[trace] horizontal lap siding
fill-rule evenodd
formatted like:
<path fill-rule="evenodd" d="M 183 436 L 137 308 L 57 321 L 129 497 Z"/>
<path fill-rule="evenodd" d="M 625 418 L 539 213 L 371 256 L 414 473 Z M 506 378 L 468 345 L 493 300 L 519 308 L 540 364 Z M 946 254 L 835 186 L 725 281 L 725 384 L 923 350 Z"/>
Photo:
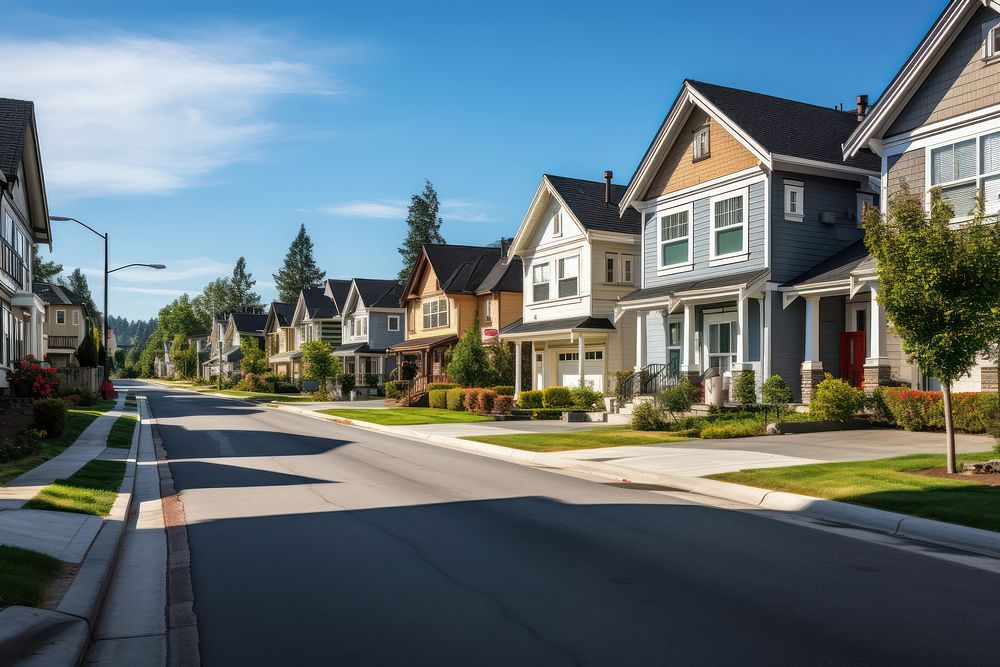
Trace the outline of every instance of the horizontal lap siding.
<path fill-rule="evenodd" d="M 835 377 L 841 377 L 840 368 L 840 343 L 842 333 L 845 329 L 846 309 L 846 297 L 830 297 L 821 299 L 820 304 L 820 359 L 823 365 L 824 371 L 831 374 Z"/>
<path fill-rule="evenodd" d="M 368 315 L 369 319 L 368 330 L 369 346 L 373 349 L 387 349 L 393 345 L 404 341 L 404 327 L 403 314 L 401 310 L 398 314 L 400 322 L 400 331 L 388 332 L 388 320 L 389 314 L 382 312 L 370 312 Z"/>
<path fill-rule="evenodd" d="M 646 314 L 646 330 L 645 361 L 640 365 L 667 364 L 666 343 L 666 320 L 663 316 L 661 311 L 654 311 Z"/>
<path fill-rule="evenodd" d="M 925 151 L 921 148 L 898 155 L 891 156 L 887 158 L 886 186 L 890 195 L 900 190 L 901 184 L 905 183 L 911 192 L 919 194 L 923 193 L 926 179 L 925 170 Z"/>
<path fill-rule="evenodd" d="M 804 328 L 805 306 L 803 299 L 798 299 L 786 308 L 782 308 L 782 294 L 774 291 L 769 300 L 771 304 L 771 373 L 780 375 L 792 389 L 796 401 L 801 401 L 801 367 L 804 357 Z"/>

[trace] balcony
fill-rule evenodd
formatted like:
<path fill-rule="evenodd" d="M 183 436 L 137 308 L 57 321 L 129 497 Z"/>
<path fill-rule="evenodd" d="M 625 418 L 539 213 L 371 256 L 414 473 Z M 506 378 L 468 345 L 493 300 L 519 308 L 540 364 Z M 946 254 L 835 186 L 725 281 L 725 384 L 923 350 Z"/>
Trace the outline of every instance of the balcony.
<path fill-rule="evenodd" d="M 48 336 L 48 347 L 50 350 L 57 349 L 68 349 L 75 350 L 79 344 L 79 339 L 75 336 Z"/>
<path fill-rule="evenodd" d="M 26 268 L 23 260 L 13 246 L 3 239 L 0 239 L 0 271 L 10 279 L 18 289 L 25 289 L 25 284 Z"/>

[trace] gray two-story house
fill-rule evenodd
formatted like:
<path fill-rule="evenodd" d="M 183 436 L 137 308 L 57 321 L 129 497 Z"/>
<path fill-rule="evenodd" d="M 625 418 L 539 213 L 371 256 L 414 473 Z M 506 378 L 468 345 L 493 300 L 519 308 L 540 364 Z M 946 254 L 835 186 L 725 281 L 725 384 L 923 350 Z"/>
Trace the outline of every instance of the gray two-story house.
<path fill-rule="evenodd" d="M 400 304 L 403 286 L 396 280 L 354 278 L 351 282 L 344 304 L 342 327 L 342 344 L 333 352 L 344 362 L 344 374 L 355 376 L 355 386 L 373 391 L 378 389 L 395 366 L 395 356 L 386 355 L 391 346 L 402 342 L 405 337 L 405 310 Z"/>
<path fill-rule="evenodd" d="M 788 287 L 803 277 L 810 277 L 833 255 L 856 252 L 863 235 L 860 222 L 862 207 L 877 201 L 878 158 L 866 150 L 846 160 L 840 146 L 858 125 L 859 114 L 691 80 L 685 82 L 630 182 L 619 206 L 623 214 L 635 210 L 642 216 L 640 288 L 618 301 L 615 321 L 636 318 L 636 371 L 673 377 L 702 377 L 711 370 L 723 376 L 728 386 L 736 373 L 753 370 L 758 384 L 770 374 L 780 374 L 805 401 L 825 371 L 861 383 L 866 355 L 851 347 L 857 337 L 843 335 L 860 328 L 862 338 L 871 313 L 869 289 L 821 302 L 816 298 L 792 298 Z"/>

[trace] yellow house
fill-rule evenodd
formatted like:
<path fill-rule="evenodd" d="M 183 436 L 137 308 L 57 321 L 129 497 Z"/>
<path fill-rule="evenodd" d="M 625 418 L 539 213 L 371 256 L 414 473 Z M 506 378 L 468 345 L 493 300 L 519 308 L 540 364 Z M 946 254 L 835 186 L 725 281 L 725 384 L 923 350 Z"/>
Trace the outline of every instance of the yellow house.
<path fill-rule="evenodd" d="M 264 328 L 265 350 L 272 373 L 284 375 L 293 380 L 299 378 L 301 369 L 301 351 L 296 348 L 295 330 L 291 323 L 295 308 L 295 304 L 272 302 L 268 310 L 268 317 Z"/>
<path fill-rule="evenodd" d="M 63 367 L 77 365 L 76 352 L 85 337 L 87 324 L 87 310 L 82 298 L 69 289 L 54 283 L 35 281 L 33 285 L 33 293 L 45 303 L 46 316 L 43 327 L 43 352 L 52 366 Z"/>

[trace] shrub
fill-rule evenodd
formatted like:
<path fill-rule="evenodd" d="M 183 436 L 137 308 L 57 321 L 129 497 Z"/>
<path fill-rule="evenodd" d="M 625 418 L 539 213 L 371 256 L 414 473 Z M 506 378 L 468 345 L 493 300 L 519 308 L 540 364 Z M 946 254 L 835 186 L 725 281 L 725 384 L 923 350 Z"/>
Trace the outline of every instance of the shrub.
<path fill-rule="evenodd" d="M 515 387 L 512 385 L 501 385 L 492 387 L 492 390 L 496 392 L 498 396 L 514 396 L 515 391 Z"/>
<path fill-rule="evenodd" d="M 498 395 L 494 398 L 493 409 L 493 414 L 502 415 L 506 415 L 512 412 L 514 403 L 512 395 Z"/>
<path fill-rule="evenodd" d="M 644 401 L 637 404 L 633 407 L 631 418 L 631 425 L 633 429 L 640 431 L 651 431 L 664 430 L 666 426 L 662 413 L 651 401 Z"/>
<path fill-rule="evenodd" d="M 70 406 L 75 406 L 79 404 L 81 397 L 79 394 L 67 394 L 69 395 L 61 396 L 62 400 L 66 402 Z"/>
<path fill-rule="evenodd" d="M 16 360 L 11 362 L 13 368 L 10 374 L 11 378 L 12 388 L 17 388 L 24 393 L 19 395 L 24 395 L 34 398 L 48 398 L 57 394 L 60 386 L 60 382 L 57 376 L 57 370 L 51 367 L 43 368 L 40 363 L 36 361 L 32 355 L 26 355 L 23 360 Z"/>
<path fill-rule="evenodd" d="M 355 378 L 353 374 L 344 374 L 339 377 L 339 382 L 342 395 L 347 396 L 355 389 Z"/>
<path fill-rule="evenodd" d="M 366 373 L 364 377 L 365 386 L 369 388 L 376 388 L 379 386 L 381 379 L 379 375 L 371 373 Z"/>
<path fill-rule="evenodd" d="M 453 383 L 427 383 L 427 391 L 438 390 L 449 390 L 460 386 L 454 383 Z"/>
<path fill-rule="evenodd" d="M 517 403 L 520 408 L 525 409 L 535 409 L 543 407 L 543 392 L 540 390 L 526 390 L 518 393 Z"/>
<path fill-rule="evenodd" d="M 398 399 L 402 397 L 404 389 L 407 385 L 407 381 L 395 380 L 385 382 L 384 388 L 386 397 L 392 399 Z"/>
<path fill-rule="evenodd" d="M 880 389 L 876 393 L 880 395 L 884 404 L 885 420 L 909 431 L 931 431 L 944 429 L 943 394 L 939 392 L 892 388 Z M 953 393 L 953 417 L 956 430 L 971 433 L 990 433 L 996 430 L 1000 420 L 1000 400 L 994 392 L 987 393 Z"/>
<path fill-rule="evenodd" d="M 85 407 L 94 406 L 100 399 L 99 393 L 88 390 L 84 390 L 80 392 L 80 398 L 78 405 Z"/>
<path fill-rule="evenodd" d="M 844 380 L 833 378 L 831 374 L 826 374 L 825 379 L 818 384 L 812 398 L 809 410 L 821 419 L 839 422 L 848 422 L 863 408 L 863 391 L 852 386 Z"/>
<path fill-rule="evenodd" d="M 672 420 L 676 423 L 680 414 L 689 412 L 695 399 L 696 390 L 689 380 L 685 378 L 675 385 L 662 391 L 659 397 L 660 406 L 670 415 Z"/>
<path fill-rule="evenodd" d="M 459 387 L 446 390 L 446 408 L 453 411 L 465 411 L 464 402 L 466 389 Z"/>
<path fill-rule="evenodd" d="M 13 461 L 41 453 L 43 444 L 42 440 L 48 435 L 43 431 L 30 429 L 21 433 L 0 437 L 0 464 Z"/>
<path fill-rule="evenodd" d="M 569 388 L 561 386 L 557 386 L 547 388 L 543 390 L 543 406 L 547 408 L 554 408 L 571 407 L 573 403 L 572 395 Z"/>
<path fill-rule="evenodd" d="M 870 394 L 866 394 L 864 400 L 864 408 L 870 412 L 872 423 L 885 426 L 893 427 L 897 426 L 896 420 L 888 405 L 886 392 L 889 390 L 885 387 L 879 386 Z"/>
<path fill-rule="evenodd" d="M 434 389 L 429 391 L 428 392 L 428 404 L 430 408 L 447 409 L 447 399 L 448 389 Z"/>
<path fill-rule="evenodd" d="M 573 408 L 586 411 L 603 408 L 603 393 L 594 390 L 589 386 L 583 385 L 570 391 Z"/>
<path fill-rule="evenodd" d="M 495 400 L 497 396 L 496 392 L 490 389 L 482 389 L 477 391 L 478 405 L 477 413 L 481 415 L 487 415 L 492 414 L 494 406 Z"/>
<path fill-rule="evenodd" d="M 763 435 L 767 432 L 758 421 L 724 421 L 718 423 L 707 425 L 701 429 L 700 436 L 706 439 L 721 439 L 751 437 Z"/>
<path fill-rule="evenodd" d="M 776 417 L 780 421 L 782 414 L 788 410 L 788 405 L 794 401 L 794 394 L 782 376 L 777 374 L 772 374 L 763 384 L 761 390 L 761 396 L 763 404 L 776 412 Z"/>
<path fill-rule="evenodd" d="M 733 388 L 733 395 L 734 399 L 744 405 L 754 405 L 757 403 L 756 388 L 756 379 L 754 370 L 746 370 L 734 373 L 735 377 Z"/>
<path fill-rule="evenodd" d="M 478 407 L 479 402 L 478 395 L 481 390 L 476 388 L 469 388 L 465 390 L 465 394 L 463 400 L 463 404 L 467 412 L 477 413 Z"/>
<path fill-rule="evenodd" d="M 249 392 L 264 392 L 269 388 L 263 377 L 255 373 L 247 372 L 241 375 L 236 387 L 237 390 Z"/>
<path fill-rule="evenodd" d="M 58 437 L 64 430 L 68 412 L 66 403 L 60 399 L 53 398 L 37 399 L 33 404 L 33 414 L 34 422 L 37 428 L 46 432 L 49 437 Z"/>
<path fill-rule="evenodd" d="M 557 420 L 561 419 L 563 413 L 563 409 L 543 408 L 531 409 L 531 418 L 534 420 Z"/>

